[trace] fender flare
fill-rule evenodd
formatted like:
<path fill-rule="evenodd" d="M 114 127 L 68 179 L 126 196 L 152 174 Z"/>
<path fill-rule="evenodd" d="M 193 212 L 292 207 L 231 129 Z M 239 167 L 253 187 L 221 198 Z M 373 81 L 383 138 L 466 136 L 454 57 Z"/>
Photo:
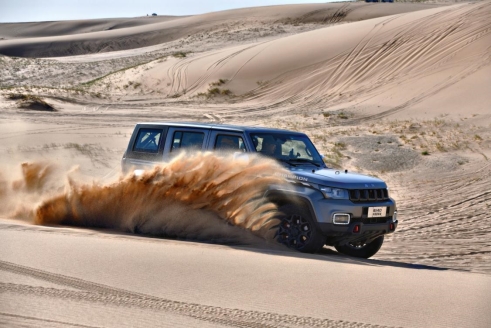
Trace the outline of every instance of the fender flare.
<path fill-rule="evenodd" d="M 318 222 L 311 200 L 303 195 L 283 190 L 267 190 L 263 196 L 263 197 L 268 199 L 268 201 L 275 203 L 279 207 L 288 204 L 294 204 L 301 207 L 306 208 L 309 212 L 314 222 L 314 224 L 318 226 Z"/>

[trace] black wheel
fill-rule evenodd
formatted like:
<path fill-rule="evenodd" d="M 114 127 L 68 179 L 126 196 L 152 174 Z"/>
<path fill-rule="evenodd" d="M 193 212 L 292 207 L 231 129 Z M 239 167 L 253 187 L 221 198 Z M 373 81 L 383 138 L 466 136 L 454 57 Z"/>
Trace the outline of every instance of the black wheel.
<path fill-rule="evenodd" d="M 301 207 L 294 205 L 285 205 L 279 208 L 279 212 L 281 213 L 279 226 L 277 234 L 277 240 L 281 243 L 289 247 L 305 253 L 314 253 L 320 250 L 324 246 L 326 239 L 315 225 L 309 211 Z"/>
<path fill-rule="evenodd" d="M 380 236 L 368 243 L 355 244 L 351 243 L 346 244 L 341 246 L 335 246 L 337 251 L 346 255 L 362 258 L 369 258 L 374 255 L 378 252 L 382 245 L 384 240 L 384 236 Z"/>

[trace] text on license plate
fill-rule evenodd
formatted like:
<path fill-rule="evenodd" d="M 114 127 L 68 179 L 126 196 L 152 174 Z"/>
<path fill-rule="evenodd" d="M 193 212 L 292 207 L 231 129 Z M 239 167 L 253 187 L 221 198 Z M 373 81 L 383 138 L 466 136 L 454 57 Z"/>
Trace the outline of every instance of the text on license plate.
<path fill-rule="evenodd" d="M 368 212 L 368 218 L 379 217 L 385 217 L 386 215 L 387 207 L 369 207 Z"/>

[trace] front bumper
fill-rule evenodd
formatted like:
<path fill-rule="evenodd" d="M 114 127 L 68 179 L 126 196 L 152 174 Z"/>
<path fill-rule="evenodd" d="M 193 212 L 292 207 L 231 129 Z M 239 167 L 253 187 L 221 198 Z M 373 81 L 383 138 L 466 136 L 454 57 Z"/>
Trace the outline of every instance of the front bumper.
<path fill-rule="evenodd" d="M 365 223 L 360 219 L 353 219 L 349 225 L 337 225 L 330 223 L 318 223 L 319 227 L 327 238 L 326 245 L 342 245 L 348 243 L 366 243 L 382 235 L 392 233 L 397 229 L 398 221 L 393 222 L 391 217 L 386 219 L 386 222 L 382 223 Z M 356 225 L 359 228 L 355 229 Z"/>
<path fill-rule="evenodd" d="M 392 218 L 396 209 L 396 205 L 393 199 L 377 202 L 359 202 L 355 203 L 349 200 L 338 200 L 326 199 L 320 197 L 316 199 L 310 198 L 312 199 L 311 203 L 316 219 L 319 224 L 328 223 L 332 223 L 334 214 L 339 213 L 345 213 L 350 214 L 352 221 L 359 219 L 359 220 L 363 220 L 367 218 L 368 210 L 371 207 L 387 207 L 385 219 Z"/>

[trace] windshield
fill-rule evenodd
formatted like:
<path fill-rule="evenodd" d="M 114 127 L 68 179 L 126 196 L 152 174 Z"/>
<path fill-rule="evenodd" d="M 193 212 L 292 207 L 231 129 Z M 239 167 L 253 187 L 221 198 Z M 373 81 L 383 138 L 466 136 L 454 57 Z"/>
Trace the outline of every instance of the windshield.
<path fill-rule="evenodd" d="M 311 164 L 320 167 L 324 167 L 325 166 L 321 157 L 310 140 L 307 136 L 284 133 L 251 133 L 251 137 L 256 151 L 262 155 L 274 158 L 281 161 L 286 162 L 292 165 Z"/>

